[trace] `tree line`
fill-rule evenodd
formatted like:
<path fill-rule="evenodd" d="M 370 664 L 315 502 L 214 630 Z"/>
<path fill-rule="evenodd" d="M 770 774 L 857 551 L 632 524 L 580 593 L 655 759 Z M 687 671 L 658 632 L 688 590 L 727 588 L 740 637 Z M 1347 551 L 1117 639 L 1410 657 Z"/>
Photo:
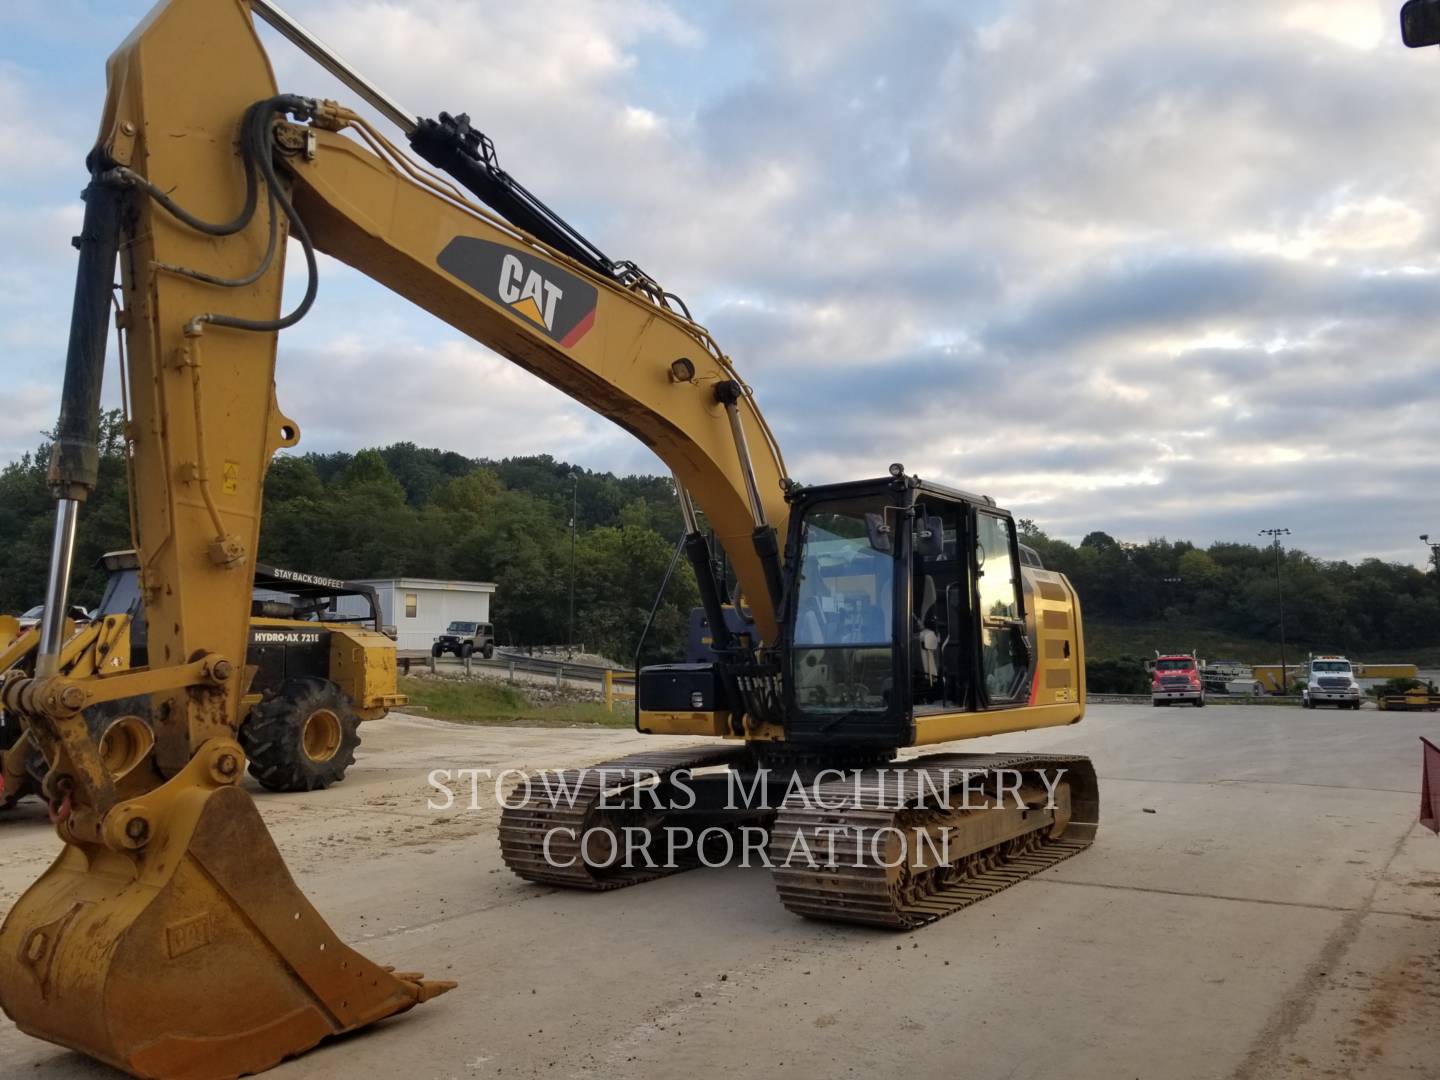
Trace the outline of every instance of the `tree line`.
<path fill-rule="evenodd" d="M 1047 536 L 1032 520 L 1018 521 L 1023 542 L 1036 549 L 1047 567 L 1064 572 L 1078 591 L 1085 619 L 1118 624 L 1172 623 L 1221 631 L 1240 637 L 1278 643 L 1280 636 L 1280 606 L 1277 588 L 1282 589 L 1286 638 L 1290 643 L 1363 655 L 1380 650 L 1413 650 L 1440 644 L 1440 578 L 1413 566 L 1368 558 L 1356 563 L 1318 559 L 1296 548 L 1281 549 L 1278 587 L 1275 549 L 1271 546 L 1218 541 L 1203 549 L 1190 542 L 1152 539 L 1143 544 L 1122 542 L 1103 532 L 1091 532 L 1076 545 Z"/>
<path fill-rule="evenodd" d="M 356 453 L 282 455 L 275 458 L 266 477 L 259 559 L 274 565 L 349 579 L 408 576 L 495 582 L 491 614 L 501 644 L 569 644 L 571 599 L 571 512 L 574 507 L 574 640 L 627 664 L 633 658 L 652 603 L 680 536 L 681 524 L 672 481 L 666 476 L 614 476 L 541 456 L 486 460 L 399 443 Z M 55 508 L 45 482 L 49 440 L 0 471 L 0 612 L 18 613 L 42 601 Z M 131 547 L 124 446 L 118 412 L 101 418 L 100 482 L 80 514 L 72 595 L 75 603 L 93 606 L 103 591 L 106 573 L 95 565 L 103 552 Z M 700 603 L 693 577 L 683 559 L 670 581 L 645 644 L 644 660 L 678 657 L 684 652 L 690 611 Z"/>
<path fill-rule="evenodd" d="M 491 581 L 497 584 L 491 615 L 502 644 L 561 644 L 569 637 L 572 499 L 575 513 L 574 638 L 617 660 L 629 662 L 682 528 L 669 476 L 622 476 L 582 469 L 546 455 L 489 460 L 399 442 L 377 450 L 277 456 L 266 478 L 259 558 L 273 564 L 350 579 L 407 576 Z M 1218 542 L 1207 547 L 1159 538 L 1137 545 L 1094 531 L 1076 545 L 1047 536 L 1032 520 L 1020 520 L 1021 535 L 1050 568 L 1064 572 L 1076 586 L 1088 622 L 1201 626 L 1251 639 L 1279 641 L 1274 550 L 1267 546 Z M 1359 654 L 1440 644 L 1440 580 L 1412 566 L 1367 559 L 1357 563 L 1320 560 L 1292 547 L 1281 554 L 1288 640 Z M 54 505 L 44 482 L 50 443 L 0 470 L 0 611 L 17 612 L 40 602 L 48 559 Z M 101 420 L 100 484 L 80 515 L 74 593 L 76 603 L 94 604 L 104 587 L 104 573 L 93 565 L 104 551 L 130 546 L 124 448 L 118 412 Z M 684 649 L 690 610 L 699 603 L 692 573 L 681 559 L 646 640 L 644 660 L 679 657 Z"/>
<path fill-rule="evenodd" d="M 624 476 L 588 471 L 545 455 L 491 461 L 401 443 L 357 452 L 277 456 L 266 478 L 260 550 L 264 561 L 349 578 L 408 576 L 495 582 L 491 619 L 501 644 L 585 644 L 588 649 L 627 663 L 634 657 L 656 591 L 673 556 L 682 527 L 672 481 L 662 476 Z M 699 603 L 692 575 L 674 573 L 645 643 L 646 659 L 683 653 L 690 610 Z M 570 638 L 572 558 L 574 570 L 574 632 Z"/>

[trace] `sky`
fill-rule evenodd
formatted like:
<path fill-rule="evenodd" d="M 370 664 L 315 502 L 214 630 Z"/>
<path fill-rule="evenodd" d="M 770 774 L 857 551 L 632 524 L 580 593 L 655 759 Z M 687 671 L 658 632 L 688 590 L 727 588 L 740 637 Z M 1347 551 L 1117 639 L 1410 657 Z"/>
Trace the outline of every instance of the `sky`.
<path fill-rule="evenodd" d="M 1260 528 L 1289 527 L 1291 542 L 1320 557 L 1425 562 L 1420 532 L 1440 533 L 1435 463 L 1440 456 L 1440 217 L 1440 50 L 1408 51 L 1398 42 L 1398 0 L 928 0 L 669 3 L 657 0 L 284 0 L 283 6 L 414 113 L 465 112 L 496 142 L 501 164 L 614 258 L 632 259 L 689 303 L 751 384 L 797 479 L 808 484 L 880 475 L 894 461 L 923 476 L 982 493 L 1072 542 L 1097 528 L 1125 540 L 1254 541 Z M 627 434 L 348 268 L 326 258 L 315 312 L 279 339 L 278 398 L 305 431 L 301 449 L 332 451 L 406 440 L 485 458 L 545 452 L 595 470 L 663 472 L 663 465 Z M 103 97 L 103 61 L 150 5 L 132 0 L 0 1 L 0 380 L 0 463 L 33 448 L 57 416 L 84 172 Z M 265 31 L 281 90 L 358 102 L 292 47 Z M 112 365 L 106 401 L 119 402 Z"/>

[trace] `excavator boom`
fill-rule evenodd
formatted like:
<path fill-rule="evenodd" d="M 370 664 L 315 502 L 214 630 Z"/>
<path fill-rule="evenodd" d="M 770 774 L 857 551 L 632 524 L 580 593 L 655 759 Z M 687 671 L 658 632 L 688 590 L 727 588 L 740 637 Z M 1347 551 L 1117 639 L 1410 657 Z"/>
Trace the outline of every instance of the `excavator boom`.
<path fill-rule="evenodd" d="M 422 120 L 364 81 L 268 0 L 161 0 L 109 60 L 107 97 L 90 168 L 61 415 L 49 476 L 59 509 L 34 675 L 0 681 L 0 702 L 50 766 L 43 784 L 64 849 L 0 925 L 0 1006 L 22 1029 L 144 1076 L 227 1077 L 262 1070 L 325 1039 L 405 1010 L 454 986 L 380 967 L 345 946 L 298 890 L 245 789 L 237 725 L 251 675 L 244 656 L 265 474 L 274 452 L 300 443 L 301 427 L 275 400 L 277 335 L 305 317 L 317 299 L 317 251 L 345 262 L 633 433 L 673 471 L 715 659 L 642 673 L 636 724 L 644 732 L 742 737 L 745 744 L 638 756 L 624 765 L 636 778 L 695 762 L 740 769 L 777 760 L 793 771 L 879 765 L 903 747 L 1080 720 L 1084 693 L 1078 602 L 1064 577 L 1022 562 L 1014 521 L 991 501 L 904 475 L 803 489 L 788 479 L 776 441 L 730 360 L 678 299 L 631 263 L 609 258 L 500 167 L 494 148 L 463 114 Z M 796 911 L 906 928 L 963 906 L 968 875 L 991 874 L 986 890 L 1041 867 L 1089 844 L 1099 803 L 1089 762 L 1029 755 L 972 759 L 993 817 L 954 806 L 961 792 L 893 809 L 906 830 L 957 830 L 965 840 L 950 864 L 877 865 L 849 877 L 782 874 L 780 895 Z M 63 621 L 76 518 L 95 481 L 99 388 L 118 262 L 133 530 L 148 631 L 147 666 L 106 666 L 118 624 L 64 644 Z M 252 19 L 260 14 L 400 128 L 422 165 L 346 105 L 279 91 Z M 134 698 L 149 699 L 154 738 L 103 756 L 87 728 L 85 710 Z M 525 807 L 500 828 L 505 859 L 525 876 L 552 881 L 535 857 L 536 829 L 557 807 Z M 291 311 L 281 311 L 287 241 L 302 251 L 308 277 Z M 699 513 L 736 574 L 738 595 L 724 596 Z M 760 810 L 779 835 L 801 834 L 816 822 Z M 646 879 L 600 880 L 585 869 L 560 883 L 601 889 Z M 953 756 L 910 763 L 942 777 L 965 767 Z M 1025 804 L 1006 808 L 1000 772 L 1015 772 Z M 876 821 L 877 806 L 855 804 L 855 821 Z"/>
<path fill-rule="evenodd" d="M 274 452 L 299 443 L 300 425 L 279 408 L 273 387 L 277 334 L 307 313 L 316 296 L 316 250 L 346 261 L 632 431 L 668 463 L 729 551 L 760 638 L 775 639 L 775 528 L 785 526 L 781 457 L 748 392 L 705 330 L 677 312 L 649 277 L 591 254 L 554 224 L 558 220 L 482 155 L 468 127 L 447 117 L 410 128 L 430 156 L 467 163 L 471 183 L 552 241 L 546 244 L 401 153 L 359 117 L 337 105 L 279 93 L 246 0 L 161 0 L 109 60 L 106 102 L 90 168 L 62 410 L 49 478 L 58 501 L 55 547 L 34 677 L 7 680 L 2 699 L 51 765 L 44 784 L 64 847 L 53 866 L 13 907 L 0 930 L 0 1006 L 25 1031 L 78 1049 L 140 1076 L 217 1076 L 259 1071 L 328 1037 L 406 1009 L 452 986 L 385 970 L 345 947 L 298 891 L 240 780 L 245 760 L 236 736 L 264 475 Z M 134 538 L 149 629 L 149 667 L 81 678 L 58 663 L 76 515 L 96 480 L 95 426 L 117 261 L 125 351 Z M 139 760 L 103 762 L 85 727 L 84 709 L 139 694 L 152 698 L 154 738 Z M 280 312 L 287 237 L 302 246 L 310 278 L 295 311 Z M 291 24 L 268 2 L 260 13 Z"/>

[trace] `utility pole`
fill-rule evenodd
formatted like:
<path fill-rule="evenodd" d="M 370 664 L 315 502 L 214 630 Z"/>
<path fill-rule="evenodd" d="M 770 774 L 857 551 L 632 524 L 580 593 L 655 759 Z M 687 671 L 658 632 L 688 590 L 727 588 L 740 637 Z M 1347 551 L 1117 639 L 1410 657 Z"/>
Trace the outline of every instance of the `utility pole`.
<path fill-rule="evenodd" d="M 1176 589 L 1175 586 L 1179 585 L 1183 580 L 1182 576 L 1174 575 L 1171 575 L 1160 578 L 1166 587 L 1165 593 L 1166 607 L 1170 608 L 1174 607 Z"/>
<path fill-rule="evenodd" d="M 1437 576 L 1440 576 L 1440 542 L 1432 542 L 1428 533 L 1419 535 L 1419 539 L 1429 547 L 1431 554 L 1431 562 L 1435 569 Z"/>
<path fill-rule="evenodd" d="M 1273 541 L 1277 584 L 1277 597 L 1279 613 L 1280 644 L 1282 673 L 1281 678 L 1281 694 L 1288 693 L 1288 676 L 1285 646 L 1285 618 L 1284 614 L 1280 536 L 1290 534 L 1289 528 L 1272 528 L 1259 531 L 1258 535 L 1271 537 Z"/>
<path fill-rule="evenodd" d="M 567 633 L 567 650 L 573 647 L 575 639 L 574 630 L 574 607 L 576 576 L 576 536 L 578 525 L 578 471 L 572 471 L 570 478 L 572 482 L 571 548 L 571 555 L 568 628 Z"/>

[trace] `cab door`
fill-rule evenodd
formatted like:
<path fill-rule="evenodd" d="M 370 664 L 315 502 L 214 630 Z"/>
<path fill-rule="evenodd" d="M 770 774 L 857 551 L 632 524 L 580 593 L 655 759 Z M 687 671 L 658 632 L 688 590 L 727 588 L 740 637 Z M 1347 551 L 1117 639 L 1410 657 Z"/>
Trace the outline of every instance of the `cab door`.
<path fill-rule="evenodd" d="M 910 664 L 912 709 L 918 714 L 955 711 L 968 706 L 968 691 L 974 680 L 972 659 L 973 647 L 968 549 L 965 539 L 969 530 L 966 505 L 926 492 L 923 501 L 917 501 L 913 527 L 926 535 L 923 542 L 912 543 Z"/>
<path fill-rule="evenodd" d="M 1008 516 L 976 507 L 974 513 L 972 530 L 975 610 L 979 651 L 978 699 L 982 708 L 1004 707 L 1022 703 L 1026 700 L 1031 674 L 1031 648 L 1026 629 L 1022 587 L 1014 525 Z"/>

